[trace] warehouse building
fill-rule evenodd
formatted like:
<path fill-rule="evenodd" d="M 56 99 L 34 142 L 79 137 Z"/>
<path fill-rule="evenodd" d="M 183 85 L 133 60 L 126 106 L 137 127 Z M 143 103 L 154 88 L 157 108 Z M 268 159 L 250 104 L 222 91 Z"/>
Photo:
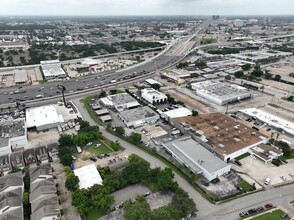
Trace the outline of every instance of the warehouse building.
<path fill-rule="evenodd" d="M 59 78 L 63 78 L 67 77 L 67 75 L 65 71 L 63 69 L 59 60 L 50 60 L 48 61 L 42 61 L 40 62 L 44 77 L 45 80 L 49 80 Z"/>
<path fill-rule="evenodd" d="M 24 120 L 17 120 L 13 121 L 5 121 L 0 123 L 0 156 L 9 154 L 10 153 L 14 150 L 18 148 L 20 146 L 24 145 L 28 143 L 27 136 L 27 128 Z"/>
<path fill-rule="evenodd" d="M 163 143 L 163 147 L 177 160 L 186 167 L 190 168 L 192 172 L 196 174 L 201 173 L 206 179 L 210 181 L 216 178 L 228 173 L 231 169 L 231 165 L 226 163 L 205 148 L 200 144 L 195 141 L 189 136 L 185 136 L 178 139 L 169 142 Z"/>
<path fill-rule="evenodd" d="M 254 108 L 250 108 L 248 109 L 240 110 L 240 112 L 248 117 L 252 117 L 262 122 L 267 124 L 269 126 L 282 133 L 284 132 L 284 133 L 294 137 L 294 123 L 291 122 L 266 112 L 259 109 Z"/>
<path fill-rule="evenodd" d="M 152 124 L 156 123 L 159 119 L 160 118 L 158 114 L 150 108 L 146 106 L 138 108 L 127 110 L 119 113 L 118 116 L 125 124 L 128 128 L 132 127 L 136 128 L 147 124 Z"/>
<path fill-rule="evenodd" d="M 39 131 L 48 129 L 56 127 L 60 124 L 64 122 L 63 116 L 58 114 L 54 105 L 49 105 L 48 106 L 44 106 L 26 109 L 26 120 L 27 128 L 35 128 Z"/>
<path fill-rule="evenodd" d="M 119 93 L 121 94 L 110 95 L 104 98 L 101 98 L 100 100 L 101 104 L 105 106 L 105 107 L 117 109 L 116 110 L 119 112 L 129 109 L 137 107 L 141 105 L 137 102 L 137 100 L 127 93 Z"/>
<path fill-rule="evenodd" d="M 143 99 L 152 104 L 159 104 L 163 103 L 167 101 L 167 96 L 164 94 L 152 88 L 147 88 L 142 90 L 141 91 L 141 95 Z"/>
<path fill-rule="evenodd" d="M 191 84 L 192 89 L 195 90 L 197 95 L 210 101 L 219 105 L 224 105 L 240 101 L 241 100 L 248 99 L 252 97 L 250 90 L 246 88 L 233 84 L 217 81 L 211 80 L 209 81 L 199 82 Z"/>
<path fill-rule="evenodd" d="M 15 70 L 14 75 L 15 84 L 17 84 L 17 85 L 26 83 L 28 80 L 28 78 L 26 70 Z"/>
<path fill-rule="evenodd" d="M 187 131 L 191 131 L 192 134 L 196 136 L 204 142 L 206 142 L 205 146 L 214 152 L 222 159 L 225 161 L 229 161 L 245 153 L 249 152 L 250 148 L 258 145 L 264 143 L 265 145 L 268 141 L 270 139 L 259 132 L 243 124 L 242 121 L 224 114 L 220 113 L 210 113 L 208 114 L 202 114 L 196 117 L 190 116 L 179 118 L 172 119 L 178 125 L 179 125 Z"/>
<path fill-rule="evenodd" d="M 184 107 L 180 107 L 180 108 L 175 109 L 163 112 L 160 112 L 161 116 L 162 117 L 166 119 L 167 120 L 171 118 L 176 118 L 188 116 L 192 115 L 192 111 Z"/>
<path fill-rule="evenodd" d="M 82 189 L 87 189 L 91 187 L 96 184 L 101 185 L 102 185 L 102 179 L 95 165 L 94 164 L 90 164 L 92 165 L 85 166 L 78 169 L 74 170 L 74 174 L 79 178 L 79 188 Z"/>

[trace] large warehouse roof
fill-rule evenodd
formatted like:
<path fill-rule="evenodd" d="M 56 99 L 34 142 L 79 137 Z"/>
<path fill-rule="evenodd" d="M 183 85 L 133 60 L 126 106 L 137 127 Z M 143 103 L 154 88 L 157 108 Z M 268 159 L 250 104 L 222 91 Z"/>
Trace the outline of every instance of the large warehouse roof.
<path fill-rule="evenodd" d="M 190 116 L 179 118 L 173 119 L 177 122 L 181 124 L 189 127 L 196 131 L 199 134 L 203 134 L 209 141 L 208 143 L 212 146 L 215 151 L 222 155 L 226 154 L 227 155 L 238 151 L 251 145 L 253 145 L 263 141 L 267 139 L 264 135 L 257 131 L 243 124 L 240 120 L 236 119 L 224 114 L 220 113 L 210 113 L 208 114 L 202 114 L 196 117 Z"/>
<path fill-rule="evenodd" d="M 257 119 L 266 123 L 271 126 L 281 129 L 288 133 L 292 135 L 294 135 L 294 123 L 291 122 L 263 111 L 259 109 L 254 108 L 250 108 L 248 109 L 240 110 L 240 112 L 241 112 L 248 115 L 252 117 L 256 117 Z"/>
<path fill-rule="evenodd" d="M 44 106 L 40 107 L 30 108 L 26 110 L 26 120 L 27 126 L 28 128 L 37 127 L 43 126 L 49 124 L 61 123 L 65 121 L 64 120 L 62 116 L 57 114 L 56 108 L 52 105 L 48 105 L 50 106 Z"/>
<path fill-rule="evenodd" d="M 91 187 L 96 184 L 102 185 L 102 179 L 97 169 L 94 164 L 90 164 L 92 165 L 85 166 L 78 169 L 74 170 L 74 174 L 79 178 L 79 183 L 80 189 L 87 189 Z"/>
<path fill-rule="evenodd" d="M 181 137 L 180 139 L 174 140 L 170 142 L 164 143 L 165 148 L 166 147 L 176 155 L 185 163 L 195 170 L 200 170 L 199 166 L 203 167 L 206 170 L 211 173 L 213 173 L 229 165 L 216 156 L 201 145 L 189 137 Z"/>

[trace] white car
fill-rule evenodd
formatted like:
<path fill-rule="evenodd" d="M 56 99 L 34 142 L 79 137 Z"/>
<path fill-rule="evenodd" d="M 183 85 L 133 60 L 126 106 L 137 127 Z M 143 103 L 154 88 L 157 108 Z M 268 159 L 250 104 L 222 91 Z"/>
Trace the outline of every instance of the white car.
<path fill-rule="evenodd" d="M 286 181 L 286 177 L 282 176 L 280 178 L 285 182 Z"/>

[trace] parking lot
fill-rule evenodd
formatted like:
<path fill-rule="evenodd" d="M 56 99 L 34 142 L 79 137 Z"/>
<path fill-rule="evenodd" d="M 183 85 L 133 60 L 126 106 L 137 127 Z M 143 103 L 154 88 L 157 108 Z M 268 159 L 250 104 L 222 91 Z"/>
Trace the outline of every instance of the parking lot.
<path fill-rule="evenodd" d="M 288 164 L 284 164 L 278 167 L 276 166 L 271 163 L 266 164 L 262 161 L 258 159 L 254 159 L 251 157 L 247 157 L 241 160 L 242 164 L 242 167 L 234 166 L 233 164 L 233 168 L 241 172 L 243 172 L 247 174 L 253 179 L 260 184 L 260 185 L 265 186 L 264 182 L 266 178 L 270 178 L 270 184 L 266 187 L 270 187 L 274 185 L 282 184 L 290 182 L 294 182 L 294 179 L 289 176 L 289 173 L 294 173 L 294 159 L 288 160 Z M 286 181 L 282 180 L 282 176 L 286 177 Z"/>

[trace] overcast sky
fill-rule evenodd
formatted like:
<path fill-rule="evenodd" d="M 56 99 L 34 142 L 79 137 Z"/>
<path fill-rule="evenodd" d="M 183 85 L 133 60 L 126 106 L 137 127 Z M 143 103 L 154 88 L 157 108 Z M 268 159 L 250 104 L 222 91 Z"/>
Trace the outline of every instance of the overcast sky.
<path fill-rule="evenodd" d="M 294 0 L 0 0 L 0 15 L 94 15 L 98 16 L 109 15 L 211 15 L 215 14 L 224 15 L 293 15 L 294 10 Z"/>

